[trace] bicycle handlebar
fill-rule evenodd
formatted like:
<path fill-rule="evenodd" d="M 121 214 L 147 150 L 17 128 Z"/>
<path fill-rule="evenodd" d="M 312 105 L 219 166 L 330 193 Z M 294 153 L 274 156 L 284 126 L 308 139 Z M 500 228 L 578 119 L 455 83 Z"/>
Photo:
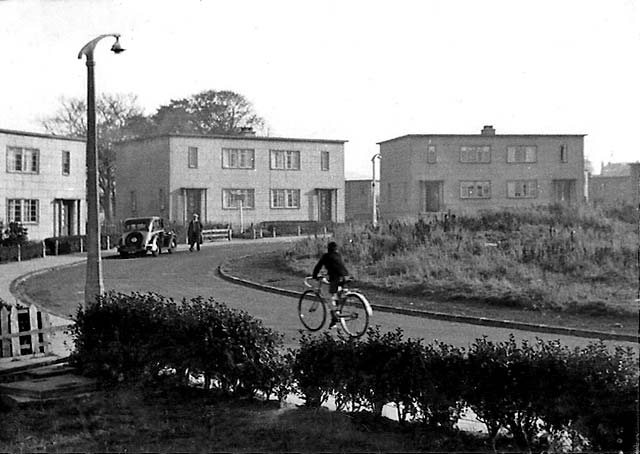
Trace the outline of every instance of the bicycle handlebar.
<path fill-rule="evenodd" d="M 315 280 L 312 276 L 308 276 L 304 278 L 304 284 L 308 287 L 313 288 L 317 287 L 309 282 Z M 325 284 L 329 284 L 329 282 L 325 275 L 319 275 L 320 281 Z"/>

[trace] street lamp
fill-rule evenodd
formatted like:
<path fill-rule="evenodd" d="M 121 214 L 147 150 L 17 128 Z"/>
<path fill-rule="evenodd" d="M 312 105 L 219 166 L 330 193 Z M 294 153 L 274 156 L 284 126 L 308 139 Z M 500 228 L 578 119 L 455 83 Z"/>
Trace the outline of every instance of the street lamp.
<path fill-rule="evenodd" d="M 371 159 L 372 165 L 372 177 L 371 188 L 372 210 L 372 223 L 373 227 L 377 227 L 377 217 L 376 194 L 375 171 L 375 158 L 380 159 L 381 157 L 380 153 L 376 153 Z"/>
<path fill-rule="evenodd" d="M 87 86 L 87 139 L 86 154 L 87 176 L 87 222 L 86 226 L 87 248 L 87 265 L 84 303 L 86 308 L 95 302 L 95 298 L 103 293 L 104 289 L 101 258 L 100 252 L 101 248 L 101 240 L 99 218 L 98 187 L 98 160 L 96 143 L 97 139 L 96 125 L 94 69 L 95 65 L 93 54 L 95 47 L 100 40 L 107 37 L 114 37 L 116 40 L 110 50 L 117 54 L 124 51 L 119 42 L 120 34 L 103 34 L 85 44 L 78 54 L 78 59 L 86 55 L 86 61 L 88 81 Z"/>

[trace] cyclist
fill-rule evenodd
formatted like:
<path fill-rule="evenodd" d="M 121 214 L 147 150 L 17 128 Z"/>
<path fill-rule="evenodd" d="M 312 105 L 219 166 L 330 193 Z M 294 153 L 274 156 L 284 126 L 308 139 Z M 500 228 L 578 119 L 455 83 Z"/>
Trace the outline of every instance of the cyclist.
<path fill-rule="evenodd" d="M 327 271 L 329 283 L 329 291 L 331 294 L 331 305 L 330 310 L 332 319 L 329 328 L 333 327 L 337 323 L 338 319 L 336 315 L 336 306 L 338 289 L 344 282 L 349 273 L 338 250 L 337 242 L 331 241 L 328 245 L 327 253 L 324 253 L 314 268 L 312 275 L 313 279 L 318 279 L 318 275 L 323 266 Z"/>

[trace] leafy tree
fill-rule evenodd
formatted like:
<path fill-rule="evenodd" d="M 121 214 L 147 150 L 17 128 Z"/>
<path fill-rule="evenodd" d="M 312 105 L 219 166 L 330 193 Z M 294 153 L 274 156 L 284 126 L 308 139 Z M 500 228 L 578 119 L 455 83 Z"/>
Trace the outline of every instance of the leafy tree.
<path fill-rule="evenodd" d="M 206 134 L 241 134 L 246 128 L 261 132 L 265 127 L 265 120 L 256 114 L 251 103 L 243 95 L 227 90 L 220 91 L 208 90 L 183 99 L 173 100 L 167 105 L 161 106 L 151 118 L 157 133 L 183 133 Z"/>
<path fill-rule="evenodd" d="M 101 196 L 101 205 L 104 211 L 107 222 L 111 222 L 115 201 L 115 160 L 114 143 L 121 140 L 137 137 L 151 129 L 141 107 L 137 104 L 137 97 L 133 95 L 113 94 L 101 94 L 96 101 L 96 125 L 98 138 L 97 143 L 99 170 L 99 185 Z M 62 134 L 73 137 L 85 138 L 87 134 L 87 126 L 86 122 L 87 112 L 86 100 L 79 98 L 61 98 L 59 107 L 56 113 L 42 121 L 42 125 L 47 132 L 54 134 Z"/>

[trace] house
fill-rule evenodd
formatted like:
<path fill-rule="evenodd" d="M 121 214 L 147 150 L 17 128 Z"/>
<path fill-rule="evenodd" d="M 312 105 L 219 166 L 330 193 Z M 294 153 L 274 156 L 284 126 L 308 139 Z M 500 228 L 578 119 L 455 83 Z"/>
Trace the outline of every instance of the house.
<path fill-rule="evenodd" d="M 584 153 L 584 135 L 498 134 L 492 126 L 485 126 L 479 134 L 411 134 L 380 142 L 380 173 L 381 187 L 380 216 L 384 219 L 418 218 L 424 214 L 448 211 L 471 212 L 480 209 L 506 207 L 521 207 L 557 203 L 583 203 L 585 198 Z"/>
<path fill-rule="evenodd" d="M 636 173 L 634 178 L 633 172 L 636 172 L 640 163 L 610 163 L 606 166 L 602 165 L 600 175 L 590 175 L 589 180 L 589 201 L 596 206 L 608 206 L 610 207 L 630 205 L 636 206 L 637 202 L 638 182 Z"/>
<path fill-rule="evenodd" d="M 372 189 L 372 179 L 355 179 L 345 181 L 345 220 L 348 222 L 371 222 L 374 216 L 372 203 L 374 200 L 378 201 L 380 189 L 379 180 L 376 180 Z M 372 195 L 372 190 L 375 191 L 375 199 Z"/>
<path fill-rule="evenodd" d="M 116 217 L 120 220 L 134 216 L 158 214 L 175 223 L 186 224 L 194 213 L 199 213 L 202 223 L 230 224 L 234 226 L 247 226 L 253 223 L 275 221 L 323 221 L 344 222 L 344 140 L 302 139 L 248 135 L 209 135 L 167 134 L 121 142 L 116 147 Z"/>
<path fill-rule="evenodd" d="M 0 165 L 0 220 L 5 228 L 12 222 L 19 222 L 28 229 L 28 239 L 39 240 L 49 237 L 83 234 L 85 230 L 86 211 L 85 207 L 86 193 L 86 142 L 82 140 L 47 134 L 0 129 L 0 150 L 4 151 L 5 157 Z"/>

